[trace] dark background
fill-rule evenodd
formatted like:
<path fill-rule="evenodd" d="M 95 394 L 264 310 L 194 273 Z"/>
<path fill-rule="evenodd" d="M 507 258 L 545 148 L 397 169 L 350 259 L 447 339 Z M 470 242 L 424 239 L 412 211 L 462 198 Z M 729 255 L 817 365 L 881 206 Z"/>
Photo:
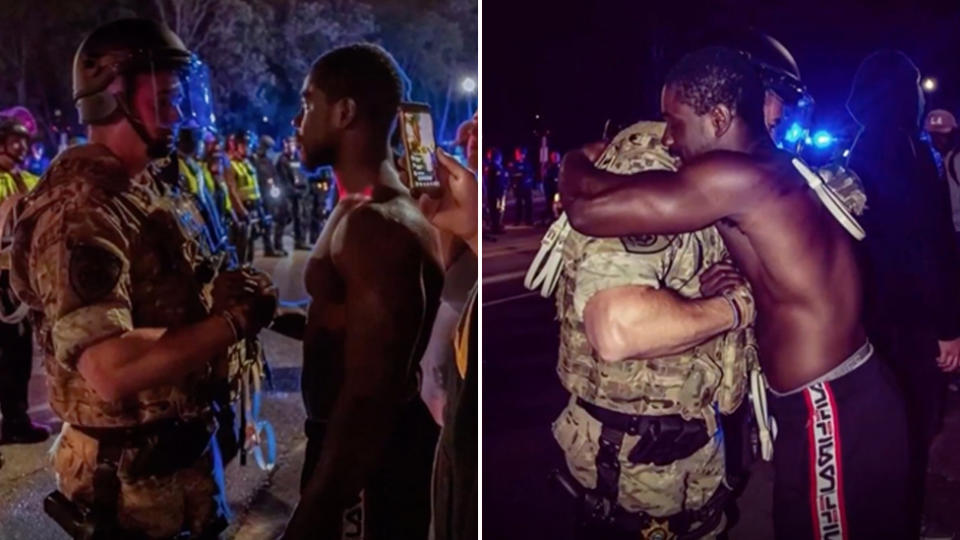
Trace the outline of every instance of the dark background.
<path fill-rule="evenodd" d="M 937 78 L 938 90 L 927 94 L 927 108 L 946 108 L 956 113 L 960 103 L 960 2 L 863 2 L 813 0 L 781 2 L 733 1 L 600 1 L 595 4 L 489 0 L 484 5 L 484 128 L 484 145 L 508 148 L 518 144 L 539 147 L 533 131 L 547 129 L 551 132 L 550 147 L 564 149 L 600 138 L 606 118 L 624 126 L 640 119 L 659 119 L 659 90 L 667 69 L 713 27 L 752 26 L 775 37 L 790 50 L 816 103 L 814 128 L 836 129 L 853 123 L 843 107 L 857 66 L 868 53 L 880 48 L 900 48 L 914 60 L 923 75 Z"/>

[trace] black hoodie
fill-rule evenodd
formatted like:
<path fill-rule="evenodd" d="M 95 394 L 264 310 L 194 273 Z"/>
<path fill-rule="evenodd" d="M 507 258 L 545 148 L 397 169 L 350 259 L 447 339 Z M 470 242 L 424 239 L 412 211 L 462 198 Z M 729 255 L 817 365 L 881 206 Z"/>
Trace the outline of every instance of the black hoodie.
<path fill-rule="evenodd" d="M 862 178 L 867 198 L 867 207 L 862 222 L 867 234 L 861 246 L 865 292 L 865 323 L 870 334 L 889 331 L 891 327 L 933 330 L 940 341 L 960 337 L 960 257 L 952 224 L 947 186 L 939 177 L 930 146 L 920 138 L 920 116 L 924 105 L 919 85 L 919 71 L 906 55 L 898 51 L 884 50 L 872 54 L 862 62 L 855 76 L 847 108 L 863 128 L 852 151 L 849 166 Z"/>

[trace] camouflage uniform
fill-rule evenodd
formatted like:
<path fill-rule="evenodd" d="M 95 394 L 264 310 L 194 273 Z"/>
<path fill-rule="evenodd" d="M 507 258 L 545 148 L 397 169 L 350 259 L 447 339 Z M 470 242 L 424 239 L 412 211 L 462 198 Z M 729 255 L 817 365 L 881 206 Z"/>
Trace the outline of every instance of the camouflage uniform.
<path fill-rule="evenodd" d="M 30 305 L 36 325 L 36 339 L 43 349 L 51 408 L 65 423 L 52 457 L 58 488 L 68 499 L 91 506 L 99 442 L 80 429 L 130 427 L 175 419 L 203 426 L 192 462 L 158 475 L 148 463 L 164 451 L 162 439 L 152 434 L 138 445 L 124 448 L 119 463 L 120 492 L 116 520 L 121 529 L 145 533 L 149 538 L 170 537 L 185 529 L 196 535 L 216 524 L 226 514 L 222 490 L 214 475 L 223 469 L 209 439 L 214 427 L 205 389 L 213 377 L 226 374 L 226 358 L 212 358 L 206 373 L 187 377 L 181 384 L 147 389 L 128 399 L 107 402 L 98 396 L 76 369 L 78 357 L 90 344 L 141 327 L 178 328 L 207 318 L 210 306 L 209 292 L 195 276 L 197 245 L 187 239 L 167 199 L 160 197 L 154 180 L 145 172 L 132 181 L 117 158 L 100 144 L 69 148 L 55 160 L 38 188 L 26 199 L 16 227 L 12 281 L 18 296 Z M 175 453 L 190 455 L 188 450 L 178 446 Z"/>
<path fill-rule="evenodd" d="M 645 360 L 628 360 L 610 363 L 601 361 L 587 340 L 583 318 L 584 308 L 594 294 L 608 288 L 635 285 L 672 290 L 687 298 L 699 297 L 699 274 L 728 255 L 718 231 L 712 227 L 697 232 L 677 235 L 612 238 L 591 238 L 571 230 L 563 245 L 563 272 L 555 295 L 561 327 L 558 376 L 572 396 L 570 403 L 553 425 L 554 436 L 565 453 L 569 471 L 584 488 L 593 489 L 597 486 L 597 462 L 602 424 L 577 403 L 577 398 L 610 411 L 645 416 L 680 415 L 684 420 L 703 419 L 711 439 L 691 456 L 662 465 L 632 463 L 627 457 L 641 437 L 625 433 L 618 457 L 620 466 L 616 502 L 626 511 L 664 517 L 703 507 L 725 476 L 723 437 L 717 426 L 716 411 L 730 413 L 740 404 L 746 392 L 748 367 L 757 361 L 752 330 L 731 331 L 707 341 L 681 354 Z M 598 167 L 622 174 L 651 169 L 675 169 L 674 162 L 659 143 L 664 124 L 643 121 L 621 132 L 598 161 Z"/>

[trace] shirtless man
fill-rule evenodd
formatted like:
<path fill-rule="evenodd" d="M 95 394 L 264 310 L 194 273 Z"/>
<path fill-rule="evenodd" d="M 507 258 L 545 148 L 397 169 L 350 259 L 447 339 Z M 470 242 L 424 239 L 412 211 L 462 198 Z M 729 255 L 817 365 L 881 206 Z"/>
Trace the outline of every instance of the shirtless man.
<path fill-rule="evenodd" d="M 601 149 L 597 144 L 569 153 L 564 159 L 559 190 L 573 228 L 592 236 L 681 233 L 716 224 L 733 258 L 751 283 L 758 310 L 756 329 L 762 364 L 773 394 L 770 404 L 779 428 L 775 448 L 774 524 L 777 538 L 907 538 L 902 512 L 907 455 L 906 429 L 902 401 L 889 376 L 873 356 L 861 324 L 861 283 L 850 237 L 825 208 L 791 163 L 789 155 L 775 148 L 763 124 L 763 89 L 755 72 L 743 57 L 730 49 L 710 48 L 687 55 L 668 75 L 662 94 L 662 108 L 667 124 L 663 142 L 686 164 L 676 173 L 658 171 L 623 177 L 594 169 L 593 160 Z M 730 296 L 731 309 L 738 311 L 738 298 Z"/>
<path fill-rule="evenodd" d="M 389 138 L 403 90 L 398 68 L 388 52 L 374 45 L 358 44 L 331 50 L 315 62 L 303 85 L 301 109 L 294 122 L 307 169 L 332 164 L 338 180 L 351 195 L 340 201 L 311 254 L 304 279 L 312 298 L 304 338 L 303 397 L 308 419 L 306 426 L 308 442 L 301 484 L 301 499 L 283 538 L 425 538 L 430 514 L 430 475 L 438 431 L 418 393 L 419 361 L 424 351 L 439 302 L 443 279 L 432 229 L 400 181 L 390 158 Z M 370 198 L 358 195 L 372 187 Z"/>

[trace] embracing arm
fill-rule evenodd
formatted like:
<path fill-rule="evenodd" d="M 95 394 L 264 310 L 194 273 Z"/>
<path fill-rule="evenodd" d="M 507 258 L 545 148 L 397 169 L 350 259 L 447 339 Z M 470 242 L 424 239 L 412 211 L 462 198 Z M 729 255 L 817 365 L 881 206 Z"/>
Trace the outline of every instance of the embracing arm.
<path fill-rule="evenodd" d="M 727 300 L 722 297 L 687 299 L 668 289 L 656 289 L 644 286 L 629 285 L 610 288 L 597 292 L 587 303 L 584 310 L 584 320 L 588 340 L 602 360 L 610 362 L 640 358 L 651 358 L 680 353 L 718 334 L 730 329 L 735 323 L 734 314 Z"/>
<path fill-rule="evenodd" d="M 723 218 L 735 215 L 743 200 L 757 179 L 745 155 L 728 152 L 715 152 L 694 160 L 676 172 L 657 170 L 628 175 L 620 175 L 597 169 L 582 150 L 568 152 L 562 161 L 559 185 L 562 203 L 573 228 L 586 235 L 599 237 L 622 236 L 638 234 L 669 234 L 699 230 Z"/>

